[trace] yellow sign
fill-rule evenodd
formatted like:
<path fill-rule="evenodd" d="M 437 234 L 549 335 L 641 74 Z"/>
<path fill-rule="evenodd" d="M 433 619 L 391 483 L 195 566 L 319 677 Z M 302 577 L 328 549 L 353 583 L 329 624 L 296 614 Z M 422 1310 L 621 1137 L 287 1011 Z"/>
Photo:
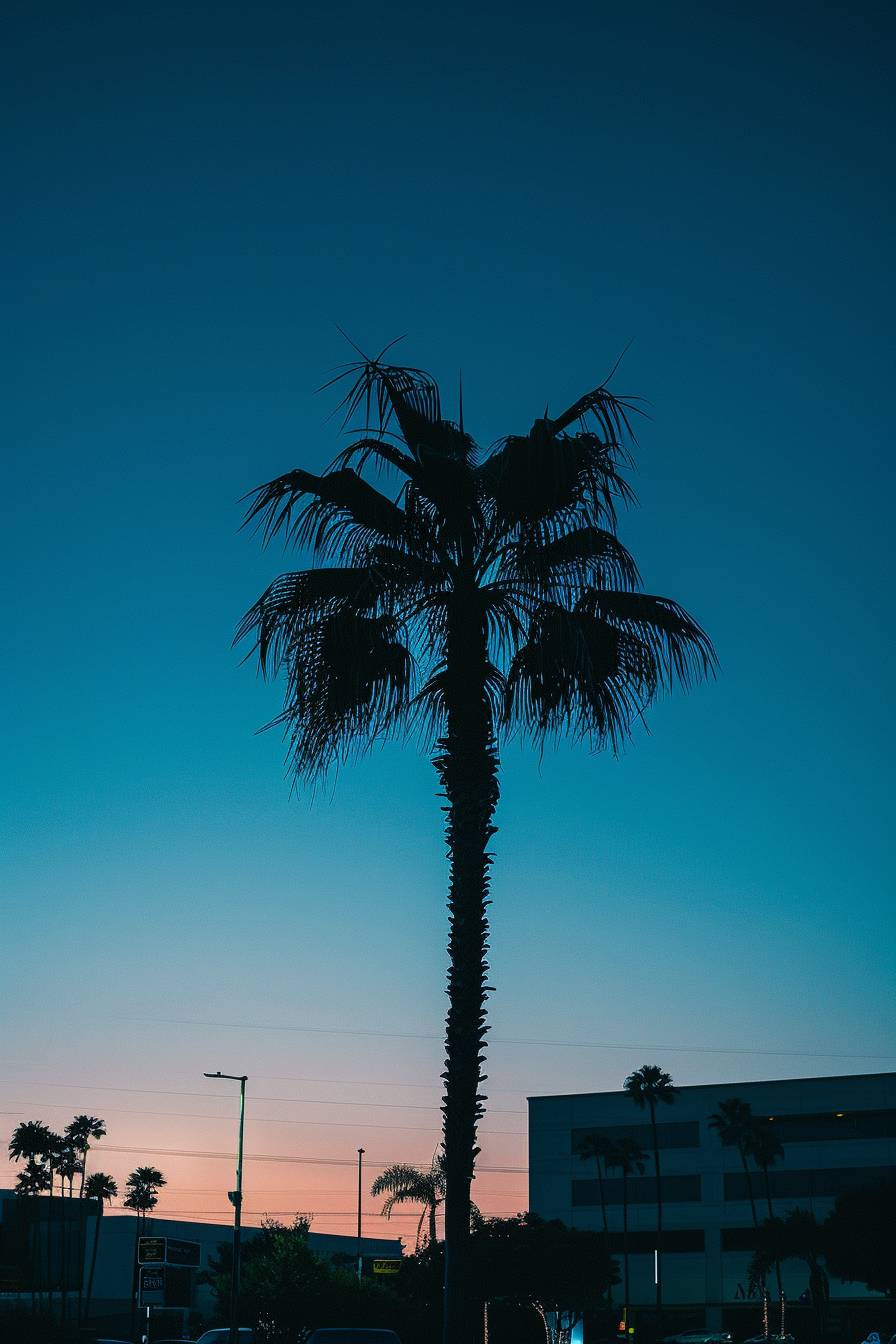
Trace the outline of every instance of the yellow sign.
<path fill-rule="evenodd" d="M 401 1266 L 401 1259 L 374 1259 L 373 1264 L 373 1270 L 374 1274 L 389 1275 L 399 1274 Z"/>

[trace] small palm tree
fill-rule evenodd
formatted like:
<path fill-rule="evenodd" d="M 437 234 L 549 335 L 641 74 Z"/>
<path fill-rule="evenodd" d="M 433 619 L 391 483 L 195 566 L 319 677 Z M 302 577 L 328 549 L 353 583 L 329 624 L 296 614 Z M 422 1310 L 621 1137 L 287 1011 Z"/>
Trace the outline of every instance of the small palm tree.
<path fill-rule="evenodd" d="M 656 1279 L 656 1299 L 657 1331 L 661 1334 L 662 1294 L 662 1245 L 663 1205 L 659 1148 L 656 1114 L 657 1103 L 672 1105 L 678 1092 L 673 1085 L 671 1075 L 655 1065 L 645 1065 L 628 1076 L 624 1083 L 624 1089 L 640 1109 L 649 1109 L 653 1145 L 656 1187 L 657 1218 Z"/>
<path fill-rule="evenodd" d="M 758 1219 L 752 1181 L 752 1174 L 749 1167 L 748 1156 L 756 1122 L 750 1104 L 738 1098 L 731 1098 L 720 1102 L 718 1109 L 709 1119 L 709 1127 L 716 1131 L 723 1145 L 736 1147 L 740 1156 L 746 1180 L 754 1229 L 758 1227 Z"/>
<path fill-rule="evenodd" d="M 79 1195 L 84 1193 L 87 1156 L 92 1141 L 99 1140 L 106 1135 L 105 1121 L 93 1116 L 82 1114 L 75 1116 L 65 1130 L 65 1135 L 71 1148 L 77 1155 L 80 1160 L 80 1184 Z"/>
<path fill-rule="evenodd" d="M 140 1234 L 145 1232 L 147 1216 L 158 1204 L 158 1192 L 167 1182 L 163 1174 L 154 1166 L 137 1167 L 127 1178 L 126 1185 L 128 1192 L 122 1206 L 136 1212 L 138 1216 L 138 1230 Z"/>
<path fill-rule="evenodd" d="M 418 733 L 432 756 L 445 804 L 450 916 L 444 1112 L 445 1196 L 445 1340 L 465 1344 L 472 1335 L 469 1206 L 484 1098 L 480 1091 L 486 1034 L 488 907 L 501 737 L 516 730 L 541 743 L 568 735 L 595 748 L 620 747 L 649 704 L 665 690 L 712 673 L 715 655 L 706 634 L 675 601 L 642 593 L 636 563 L 616 536 L 617 506 L 634 498 L 625 478 L 633 405 L 601 385 L 555 417 L 537 418 L 528 434 L 510 434 L 489 452 L 479 449 L 463 426 L 443 416 L 438 386 L 423 370 L 386 365 L 380 357 L 350 366 L 345 421 L 360 415 L 359 436 L 321 476 L 298 468 L 258 488 L 248 514 L 268 541 L 278 536 L 310 551 L 314 567 L 277 578 L 245 615 L 236 638 L 251 637 L 263 675 L 285 674 L 285 706 L 275 722 L 284 729 L 294 777 L 309 780 L 394 733 Z M 379 490 L 363 474 L 371 469 L 393 475 L 394 486 Z"/>
<path fill-rule="evenodd" d="M 576 1150 L 582 1161 L 594 1161 L 597 1175 L 599 1199 L 601 1208 L 605 1247 L 609 1255 L 609 1231 L 604 1179 L 606 1169 L 616 1152 L 616 1144 L 608 1135 L 598 1130 L 591 1130 L 579 1143 Z M 608 1300 L 612 1302 L 612 1285 L 608 1285 Z"/>
<path fill-rule="evenodd" d="M 97 1209 L 90 1269 L 89 1273 L 84 1314 L 84 1322 L 89 1321 L 99 1241 L 105 1204 L 109 1204 L 118 1194 L 118 1187 L 115 1179 L 104 1172 L 92 1172 L 84 1184 L 84 1194 L 87 1199 L 97 1201 Z"/>
<path fill-rule="evenodd" d="M 428 1219 L 428 1244 L 434 1248 L 437 1239 L 436 1214 L 445 1197 L 445 1177 L 443 1160 L 437 1155 L 427 1171 L 405 1164 L 395 1164 L 385 1169 L 374 1181 L 371 1187 L 371 1194 L 376 1197 L 387 1195 L 382 1210 L 384 1217 L 389 1218 L 394 1208 L 405 1203 L 421 1204 L 423 1208 L 417 1225 L 415 1246 L 419 1249 L 424 1222 Z"/>
<path fill-rule="evenodd" d="M 620 1170 L 622 1181 L 624 1285 L 624 1318 L 627 1332 L 628 1327 L 630 1298 L 628 1227 L 628 1177 L 634 1174 L 643 1174 L 648 1156 L 634 1139 L 623 1138 L 615 1143 L 613 1150 L 606 1162 L 608 1168 Z"/>
<path fill-rule="evenodd" d="M 23 1121 L 16 1126 L 9 1141 L 8 1149 L 11 1160 L 26 1161 L 26 1183 L 35 1185 L 39 1182 L 42 1190 L 52 1195 L 53 1187 L 54 1165 L 62 1143 L 61 1137 L 40 1121 Z M 53 1226 L 51 1217 L 48 1222 L 46 1245 L 46 1272 L 50 1311 L 53 1312 L 54 1288 Z M 36 1169 L 39 1165 L 42 1174 L 38 1177 Z M 30 1167 L 31 1175 L 27 1176 Z"/>

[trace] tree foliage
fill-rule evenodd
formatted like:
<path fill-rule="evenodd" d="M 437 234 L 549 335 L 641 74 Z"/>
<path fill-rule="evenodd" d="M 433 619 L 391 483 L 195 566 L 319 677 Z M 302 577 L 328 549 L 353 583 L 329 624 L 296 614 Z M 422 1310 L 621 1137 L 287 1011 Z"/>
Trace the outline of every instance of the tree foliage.
<path fill-rule="evenodd" d="M 831 1273 L 844 1281 L 864 1283 L 867 1288 L 896 1298 L 896 1180 L 890 1179 L 877 1184 L 841 1194 L 823 1227 L 824 1242 L 828 1267 Z"/>

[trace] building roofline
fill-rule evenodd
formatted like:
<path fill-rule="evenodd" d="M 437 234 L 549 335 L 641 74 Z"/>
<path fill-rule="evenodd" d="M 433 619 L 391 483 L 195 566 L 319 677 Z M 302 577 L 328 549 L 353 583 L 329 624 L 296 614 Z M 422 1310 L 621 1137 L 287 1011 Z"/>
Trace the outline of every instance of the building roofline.
<path fill-rule="evenodd" d="M 749 1081 L 722 1082 L 691 1085 L 674 1085 L 677 1092 L 695 1092 L 700 1090 L 724 1088 L 742 1088 L 784 1084 L 807 1083 L 825 1083 L 842 1082 L 846 1080 L 887 1080 L 896 1081 L 896 1070 L 872 1073 L 846 1074 L 749 1080 Z M 626 1096 L 625 1090 L 621 1088 L 611 1090 L 553 1094 L 533 1094 L 526 1097 L 527 1102 L 544 1100 L 579 1099 L 587 1097 L 601 1097 Z"/>

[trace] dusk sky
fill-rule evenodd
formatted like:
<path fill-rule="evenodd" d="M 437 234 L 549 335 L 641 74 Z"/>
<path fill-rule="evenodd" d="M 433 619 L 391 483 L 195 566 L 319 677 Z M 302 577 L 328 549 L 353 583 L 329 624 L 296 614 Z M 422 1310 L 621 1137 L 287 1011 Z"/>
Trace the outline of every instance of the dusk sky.
<path fill-rule="evenodd" d="M 494 854 L 491 1029 L 482 1166 L 473 1194 L 486 1213 L 526 1208 L 525 1095 L 616 1088 L 632 1067 L 656 1061 L 681 1084 L 893 1069 L 892 790 L 893 208 L 892 6 L 784 4 L 381 6 L 59 4 L 7 6 L 3 83 L 7 100 L 4 365 L 6 442 L 2 1016 L 0 1138 L 26 1117 L 61 1126 L 78 1110 L 106 1117 L 101 1165 L 119 1178 L 149 1160 L 168 1176 L 159 1214 L 228 1218 L 236 1094 L 202 1079 L 204 1069 L 250 1074 L 245 1219 L 313 1211 L 316 1231 L 351 1230 L 355 1160 L 428 1162 L 438 1143 L 446 929 L 446 868 L 434 769 L 411 743 L 378 750 L 316 792 L 291 795 L 278 734 L 254 734 L 280 704 L 230 646 L 237 619 L 274 575 L 303 561 L 240 530 L 244 493 L 295 465 L 321 470 L 343 445 L 333 392 L 314 392 L 351 353 L 335 324 L 370 351 L 405 333 L 396 356 L 436 374 L 452 414 L 461 370 L 466 424 L 483 446 L 597 385 L 631 341 L 613 387 L 648 399 L 637 448 L 639 505 L 620 524 L 649 590 L 678 598 L 710 632 L 721 659 L 718 680 L 660 704 L 622 757 L 507 746 Z"/>

